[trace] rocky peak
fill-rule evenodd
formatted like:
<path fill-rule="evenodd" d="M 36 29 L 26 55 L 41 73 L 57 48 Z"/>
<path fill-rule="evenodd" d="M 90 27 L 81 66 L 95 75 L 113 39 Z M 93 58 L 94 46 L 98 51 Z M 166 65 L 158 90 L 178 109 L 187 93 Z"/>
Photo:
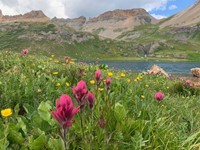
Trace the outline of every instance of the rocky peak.
<path fill-rule="evenodd" d="M 89 22 L 105 21 L 108 20 L 115 20 L 119 21 L 121 20 L 123 21 L 129 18 L 134 17 L 139 17 L 144 16 L 142 17 L 146 16 L 154 18 L 148 14 L 145 9 L 139 8 L 134 8 L 136 9 L 122 10 L 118 9 L 113 11 L 109 11 L 104 13 L 97 17 L 93 18 L 90 19 Z"/>
<path fill-rule="evenodd" d="M 46 18 L 47 16 L 40 10 L 37 11 L 33 10 L 32 11 L 23 15 L 24 18 Z"/>

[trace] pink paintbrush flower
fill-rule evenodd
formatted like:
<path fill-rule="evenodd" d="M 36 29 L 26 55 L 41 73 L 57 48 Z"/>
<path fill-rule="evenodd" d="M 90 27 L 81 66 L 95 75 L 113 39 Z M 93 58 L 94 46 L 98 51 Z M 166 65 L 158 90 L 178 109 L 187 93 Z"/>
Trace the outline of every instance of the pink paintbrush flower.
<path fill-rule="evenodd" d="M 56 110 L 52 111 L 51 112 L 53 118 L 56 119 L 63 129 L 67 131 L 69 127 L 71 127 L 73 123 L 73 118 L 76 113 L 80 110 L 80 107 L 75 108 L 73 104 L 70 96 L 65 94 L 64 94 L 62 95 L 61 96 L 59 101 L 57 98 L 56 103 Z"/>

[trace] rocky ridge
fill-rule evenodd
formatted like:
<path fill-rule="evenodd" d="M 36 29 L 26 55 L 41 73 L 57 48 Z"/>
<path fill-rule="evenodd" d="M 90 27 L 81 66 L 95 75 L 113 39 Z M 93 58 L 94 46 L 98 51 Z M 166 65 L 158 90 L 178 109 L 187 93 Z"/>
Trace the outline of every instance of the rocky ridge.
<path fill-rule="evenodd" d="M 23 16 L 22 14 L 18 15 L 11 16 L 7 15 L 3 15 L 2 11 L 0 9 L 0 21 L 1 23 L 16 22 L 46 22 L 50 20 L 41 10 L 36 11 L 34 10 L 30 11 L 32 12 L 25 13 Z"/>

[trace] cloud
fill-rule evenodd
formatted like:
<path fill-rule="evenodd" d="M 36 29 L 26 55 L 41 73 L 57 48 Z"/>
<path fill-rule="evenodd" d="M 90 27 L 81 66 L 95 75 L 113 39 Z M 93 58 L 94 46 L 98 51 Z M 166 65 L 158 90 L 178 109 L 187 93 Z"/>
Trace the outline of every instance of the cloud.
<path fill-rule="evenodd" d="M 60 18 L 61 17 L 67 18 L 68 17 L 72 18 L 81 16 L 92 17 L 97 16 L 102 13 L 109 10 L 120 9 L 145 8 L 143 9 L 145 9 L 149 12 L 156 10 L 165 10 L 168 2 L 172 0 L 150 0 L 152 1 L 146 0 L 83 0 L 31 0 L 1 0 L 0 3 L 0 8 L 4 14 L 13 15 L 19 14 L 23 14 L 32 10 L 42 10 L 47 16 L 51 18 L 55 16 Z"/>
<path fill-rule="evenodd" d="M 167 8 L 170 10 L 174 10 L 178 8 L 176 5 L 172 5 Z"/>
<path fill-rule="evenodd" d="M 151 14 L 154 18 L 158 19 L 162 19 L 167 18 L 167 16 L 154 14 Z"/>

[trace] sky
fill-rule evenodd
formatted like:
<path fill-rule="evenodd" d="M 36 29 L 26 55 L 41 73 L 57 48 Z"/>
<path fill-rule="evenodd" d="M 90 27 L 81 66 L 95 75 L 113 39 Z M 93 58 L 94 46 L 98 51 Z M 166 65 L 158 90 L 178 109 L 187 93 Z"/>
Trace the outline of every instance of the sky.
<path fill-rule="evenodd" d="M 3 15 L 14 15 L 23 14 L 31 11 L 32 10 L 41 10 L 50 18 L 56 17 L 59 18 L 76 18 L 80 16 L 84 16 L 88 18 L 91 17 L 95 17 L 106 11 L 118 9 L 126 9 L 139 8 L 143 8 L 153 16 L 158 19 L 160 19 L 168 17 L 175 14 L 188 7 L 196 2 L 196 0 L 0 0 L 0 8 L 2 11 Z"/>

